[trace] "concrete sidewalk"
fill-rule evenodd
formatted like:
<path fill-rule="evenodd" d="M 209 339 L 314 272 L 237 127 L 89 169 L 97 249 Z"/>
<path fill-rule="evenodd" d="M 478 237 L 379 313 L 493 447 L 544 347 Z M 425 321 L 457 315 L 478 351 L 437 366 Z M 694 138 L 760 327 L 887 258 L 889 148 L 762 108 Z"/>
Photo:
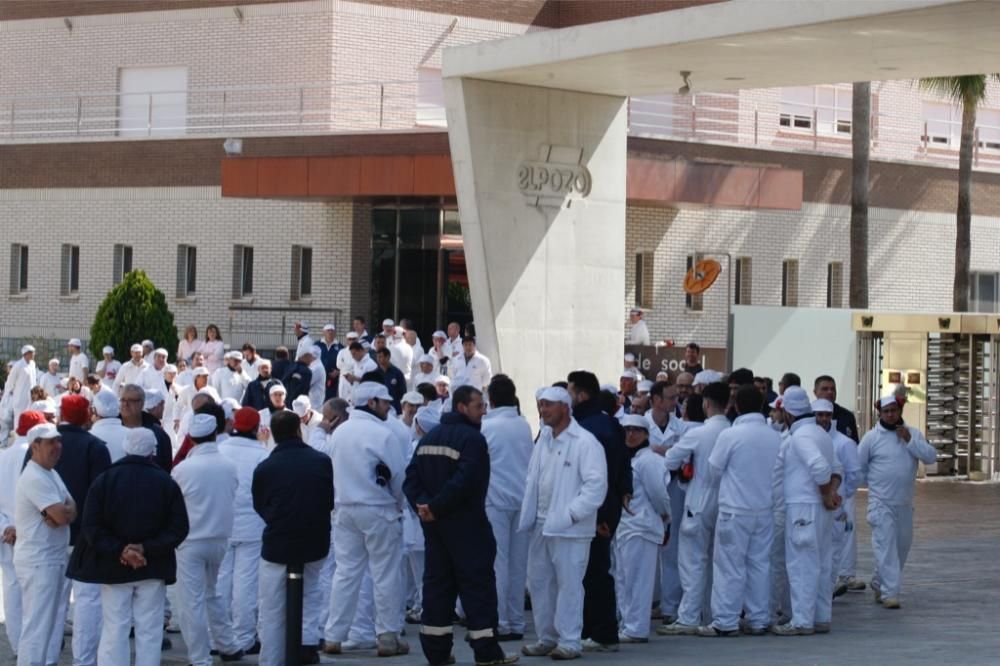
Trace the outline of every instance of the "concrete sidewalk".
<path fill-rule="evenodd" d="M 934 480 L 917 483 L 914 545 L 904 575 L 902 610 L 890 611 L 873 604 L 871 592 L 851 593 L 835 601 L 833 633 L 821 636 L 780 638 L 772 636 L 723 639 L 654 636 L 649 644 L 624 646 L 618 653 L 584 655 L 585 663 L 612 665 L 627 662 L 635 666 L 735 664 L 749 666 L 771 666 L 775 664 L 830 665 L 948 664 L 983 665 L 1000 663 L 1000 633 L 997 626 L 1000 604 L 1000 484 L 974 484 Z M 871 570 L 870 534 L 864 516 L 866 493 L 861 491 L 858 502 L 859 574 L 867 579 Z M 424 664 L 415 625 L 407 626 L 412 654 L 377 662 L 403 665 Z M 163 664 L 188 664 L 179 633 L 170 635 L 176 648 L 164 653 Z M 323 659 L 324 663 L 351 663 L 376 662 L 374 650 Z M 459 628 L 456 632 L 456 655 L 460 664 L 474 662 Z M 0 664 L 15 663 L 5 636 L 0 639 Z M 60 664 L 72 664 L 68 641 Z M 523 663 L 545 664 L 549 660 L 522 658 Z M 521 643 L 507 643 L 507 651 L 519 650 Z M 242 664 L 257 663 L 256 658 L 247 658 Z"/>

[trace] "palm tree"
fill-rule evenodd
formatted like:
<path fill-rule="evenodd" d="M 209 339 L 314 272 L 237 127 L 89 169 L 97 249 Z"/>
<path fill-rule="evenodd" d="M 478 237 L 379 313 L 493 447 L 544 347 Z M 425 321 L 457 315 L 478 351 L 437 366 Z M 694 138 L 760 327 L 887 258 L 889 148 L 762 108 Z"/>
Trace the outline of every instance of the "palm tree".
<path fill-rule="evenodd" d="M 868 213 L 870 184 L 869 171 L 871 116 L 871 82 L 855 82 L 853 86 L 852 107 L 852 182 L 851 213 L 849 234 L 850 252 L 849 303 L 851 308 L 868 309 Z"/>
<path fill-rule="evenodd" d="M 926 78 L 919 81 L 923 89 L 935 92 L 950 99 L 962 107 L 962 120 L 959 155 L 958 196 L 956 219 L 955 268 L 953 291 L 953 309 L 957 312 L 968 312 L 969 296 L 971 241 L 971 180 L 977 107 L 985 99 L 989 80 L 1000 81 L 1000 74 L 978 74 L 974 75 Z"/>

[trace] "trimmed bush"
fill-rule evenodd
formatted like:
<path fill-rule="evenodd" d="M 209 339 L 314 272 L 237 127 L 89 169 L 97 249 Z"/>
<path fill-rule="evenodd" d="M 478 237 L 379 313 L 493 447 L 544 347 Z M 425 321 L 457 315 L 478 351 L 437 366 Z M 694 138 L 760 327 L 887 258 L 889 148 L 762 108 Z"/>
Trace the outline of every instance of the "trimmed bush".
<path fill-rule="evenodd" d="M 116 358 L 124 363 L 130 358 L 129 347 L 146 339 L 152 340 L 156 346 L 165 348 L 172 359 L 175 355 L 178 343 L 178 337 L 173 315 L 169 310 L 164 295 L 141 270 L 133 270 L 125 275 L 122 281 L 110 291 L 98 309 L 90 333 L 90 349 L 94 359 L 101 359 L 103 346 L 109 345 L 114 348 Z"/>

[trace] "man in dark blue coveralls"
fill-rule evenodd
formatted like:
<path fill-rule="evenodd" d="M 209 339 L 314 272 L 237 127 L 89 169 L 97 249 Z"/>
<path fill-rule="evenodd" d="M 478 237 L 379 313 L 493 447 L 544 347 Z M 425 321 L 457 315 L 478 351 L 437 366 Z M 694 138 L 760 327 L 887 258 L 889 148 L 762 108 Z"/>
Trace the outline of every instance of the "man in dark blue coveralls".
<path fill-rule="evenodd" d="M 420 518 L 425 537 L 425 570 L 423 580 L 423 608 L 420 640 L 424 654 L 432 666 L 452 663 L 453 621 L 456 597 L 460 598 L 467 617 L 468 634 L 477 665 L 508 664 L 518 661 L 517 655 L 505 655 L 497 640 L 498 613 L 494 567 L 496 543 L 484 509 L 490 472 L 487 444 L 479 430 L 485 409 L 482 392 L 470 386 L 461 386 L 453 394 L 453 411 L 443 414 L 440 423 L 421 440 L 407 469 L 403 489 L 407 498 Z"/>

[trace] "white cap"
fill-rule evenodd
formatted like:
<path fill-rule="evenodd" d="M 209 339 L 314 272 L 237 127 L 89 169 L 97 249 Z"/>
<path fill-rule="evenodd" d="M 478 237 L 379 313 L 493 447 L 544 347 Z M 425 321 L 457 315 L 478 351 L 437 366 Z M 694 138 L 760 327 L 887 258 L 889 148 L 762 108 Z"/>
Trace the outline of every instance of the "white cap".
<path fill-rule="evenodd" d="M 287 394 L 287 390 L 280 382 L 271 386 L 268 391 L 268 395 L 273 395 L 277 393 Z"/>
<path fill-rule="evenodd" d="M 307 322 L 303 321 L 299 321 L 298 324 L 300 329 L 304 332 L 308 333 L 309 331 L 309 326 Z"/>
<path fill-rule="evenodd" d="M 259 367 L 266 366 L 271 367 L 272 363 L 270 359 L 265 358 L 261 357 L 257 357 L 258 365 Z"/>
<path fill-rule="evenodd" d="M 634 414 L 628 414 L 623 417 L 621 421 L 622 428 L 635 427 L 641 428 L 649 432 L 649 422 L 644 417 Z"/>
<path fill-rule="evenodd" d="M 562 402 L 572 408 L 572 400 L 568 391 L 561 387 L 555 386 L 551 386 L 544 389 L 538 399 L 541 401 L 556 402 Z"/>
<path fill-rule="evenodd" d="M 604 384 L 599 387 L 602 392 L 607 392 L 617 396 L 618 391 L 618 387 L 612 384 L 608 383 L 609 384 Z"/>
<path fill-rule="evenodd" d="M 645 379 L 638 382 L 637 387 L 637 391 L 640 393 L 648 393 L 651 389 L 654 383 Z"/>
<path fill-rule="evenodd" d="M 899 404 L 895 394 L 889 394 L 891 395 L 884 396 L 879 399 L 879 408 L 881 409 L 894 404 L 898 405 Z"/>
<path fill-rule="evenodd" d="M 450 378 L 446 375 L 441 375 L 435 380 L 435 384 L 443 383 L 446 385 L 450 386 L 451 382 Z"/>
<path fill-rule="evenodd" d="M 395 326 L 394 328 L 394 332 L 395 336 L 402 336 L 405 334 L 406 330 L 401 326 Z"/>
<path fill-rule="evenodd" d="M 144 347 L 149 347 L 153 349 L 154 345 L 153 341 L 146 339 L 142 341 L 141 346 Z"/>
<path fill-rule="evenodd" d="M 404 394 L 402 398 L 401 403 L 406 403 L 420 406 L 424 404 L 424 399 L 421 393 L 415 391 L 411 391 Z"/>
<path fill-rule="evenodd" d="M 636 361 L 635 357 L 633 353 L 629 352 L 629 353 L 624 354 L 624 361 L 627 362 L 632 363 Z"/>
<path fill-rule="evenodd" d="M 127 455 L 135 455 L 145 457 L 152 456 L 156 449 L 156 438 L 152 431 L 144 427 L 129 428 L 123 440 L 123 449 Z"/>
<path fill-rule="evenodd" d="M 702 370 L 695 375 L 693 382 L 694 385 L 705 385 L 721 381 L 722 379 L 722 374 L 714 370 Z"/>
<path fill-rule="evenodd" d="M 73 338 L 68 341 L 68 346 L 82 347 L 82 344 L 79 338 Z"/>
<path fill-rule="evenodd" d="M 176 365 L 172 364 L 166 364 L 163 370 L 164 373 L 168 373 L 175 374 L 178 372 Z"/>
<path fill-rule="evenodd" d="M 158 389 L 146 389 L 143 409 L 148 411 L 154 408 L 158 405 L 164 402 L 164 396 L 162 391 Z"/>
<path fill-rule="evenodd" d="M 328 323 L 323 326 L 323 331 L 336 331 L 336 329 L 335 325 L 331 323 Z"/>
<path fill-rule="evenodd" d="M 102 354 L 111 355 L 115 354 L 114 353 L 114 348 L 110 346 L 104 346 L 102 350 Z"/>
<path fill-rule="evenodd" d="M 307 414 L 311 408 L 311 404 L 308 397 L 304 395 L 300 395 L 292 402 L 292 411 L 301 418 Z"/>
<path fill-rule="evenodd" d="M 55 425 L 48 423 L 44 423 L 32 427 L 28 432 L 26 438 L 29 443 L 39 439 L 50 439 L 60 437 L 60 434 Z"/>
<path fill-rule="evenodd" d="M 218 424 L 215 416 L 208 414 L 200 413 L 202 414 L 195 414 L 192 419 L 189 431 L 191 436 L 199 438 L 209 436 L 216 433 Z"/>
<path fill-rule="evenodd" d="M 221 406 L 227 420 L 232 420 L 235 413 L 237 411 L 241 408 L 241 404 L 233 398 L 227 398 L 221 401 Z"/>
<path fill-rule="evenodd" d="M 384 327 L 389 326 L 393 327 L 395 326 L 395 322 L 391 319 L 388 318 L 383 320 L 382 325 Z"/>
<path fill-rule="evenodd" d="M 629 378 L 638 381 L 641 375 L 633 368 L 628 369 L 623 369 L 620 375 L 621 378 Z"/>
<path fill-rule="evenodd" d="M 243 353 L 237 350 L 227 352 L 224 356 L 224 358 L 229 359 L 240 361 L 244 360 L 243 359 Z"/>
<path fill-rule="evenodd" d="M 643 310 L 641 308 L 635 307 L 637 308 L 633 308 L 630 310 L 630 314 L 642 314 Z"/>
<path fill-rule="evenodd" d="M 140 344 L 133 344 L 130 348 L 130 353 L 142 353 L 144 347 Z"/>
<path fill-rule="evenodd" d="M 57 358 L 53 358 L 49 360 L 48 365 L 51 366 L 54 364 L 58 366 L 59 364 L 60 366 L 60 360 Z"/>
<path fill-rule="evenodd" d="M 431 364 L 432 366 L 436 363 L 436 359 L 433 355 L 429 354 L 424 354 L 419 358 L 418 363 L 421 364 Z"/>
<path fill-rule="evenodd" d="M 353 331 L 349 331 L 346 335 L 346 339 L 351 340 L 356 340 L 359 336 L 357 332 Z"/>
<path fill-rule="evenodd" d="M 439 330 L 432 332 L 432 338 L 436 338 L 447 339 L 447 336 L 445 332 L 440 330 Z"/>
<path fill-rule="evenodd" d="M 793 416 L 800 416 L 811 412 L 811 405 L 805 390 L 797 386 L 793 386 L 786 389 L 782 397 L 782 409 Z"/>
<path fill-rule="evenodd" d="M 209 376 L 210 372 L 203 366 L 199 366 L 191 370 L 192 378 L 203 376 Z"/>
<path fill-rule="evenodd" d="M 166 358 L 168 354 L 167 350 L 163 348 L 158 348 L 153 351 L 153 355 L 156 356 L 162 356 Z"/>
<path fill-rule="evenodd" d="M 392 399 L 385 385 L 375 382 L 368 381 L 359 383 L 354 389 L 353 396 L 355 406 L 359 406 L 366 405 L 370 400 L 375 399 L 391 401 Z"/>
<path fill-rule="evenodd" d="M 29 353 L 33 353 L 36 351 L 34 347 L 29 344 L 25 344 L 27 345 L 22 346 L 20 352 L 22 356 L 25 354 Z"/>
<path fill-rule="evenodd" d="M 297 361 L 307 355 L 314 356 L 315 358 L 315 347 L 311 346 L 305 346 L 297 349 L 296 358 Z"/>
<path fill-rule="evenodd" d="M 832 413 L 834 408 L 831 401 L 824 399 L 817 399 L 812 402 L 811 406 L 813 413 Z"/>
<path fill-rule="evenodd" d="M 111 418 L 118 417 L 120 413 L 119 408 L 119 400 L 113 391 L 98 391 L 93 398 L 93 408 L 97 415 L 102 418 Z"/>
<path fill-rule="evenodd" d="M 215 388 L 211 386 L 206 386 L 201 389 L 197 391 L 196 395 L 207 395 L 217 404 L 221 404 L 221 398 L 219 394 Z"/>
<path fill-rule="evenodd" d="M 46 398 L 46 399 L 33 402 L 28 409 L 30 410 L 42 412 L 44 414 L 55 415 L 57 412 L 55 401 L 51 398 Z"/>
<path fill-rule="evenodd" d="M 778 396 L 775 400 L 768 404 L 771 409 L 782 409 L 782 397 Z"/>
<path fill-rule="evenodd" d="M 422 431 L 427 433 L 440 423 L 441 411 L 439 405 L 427 405 L 419 408 L 415 416 L 416 423 Z"/>

